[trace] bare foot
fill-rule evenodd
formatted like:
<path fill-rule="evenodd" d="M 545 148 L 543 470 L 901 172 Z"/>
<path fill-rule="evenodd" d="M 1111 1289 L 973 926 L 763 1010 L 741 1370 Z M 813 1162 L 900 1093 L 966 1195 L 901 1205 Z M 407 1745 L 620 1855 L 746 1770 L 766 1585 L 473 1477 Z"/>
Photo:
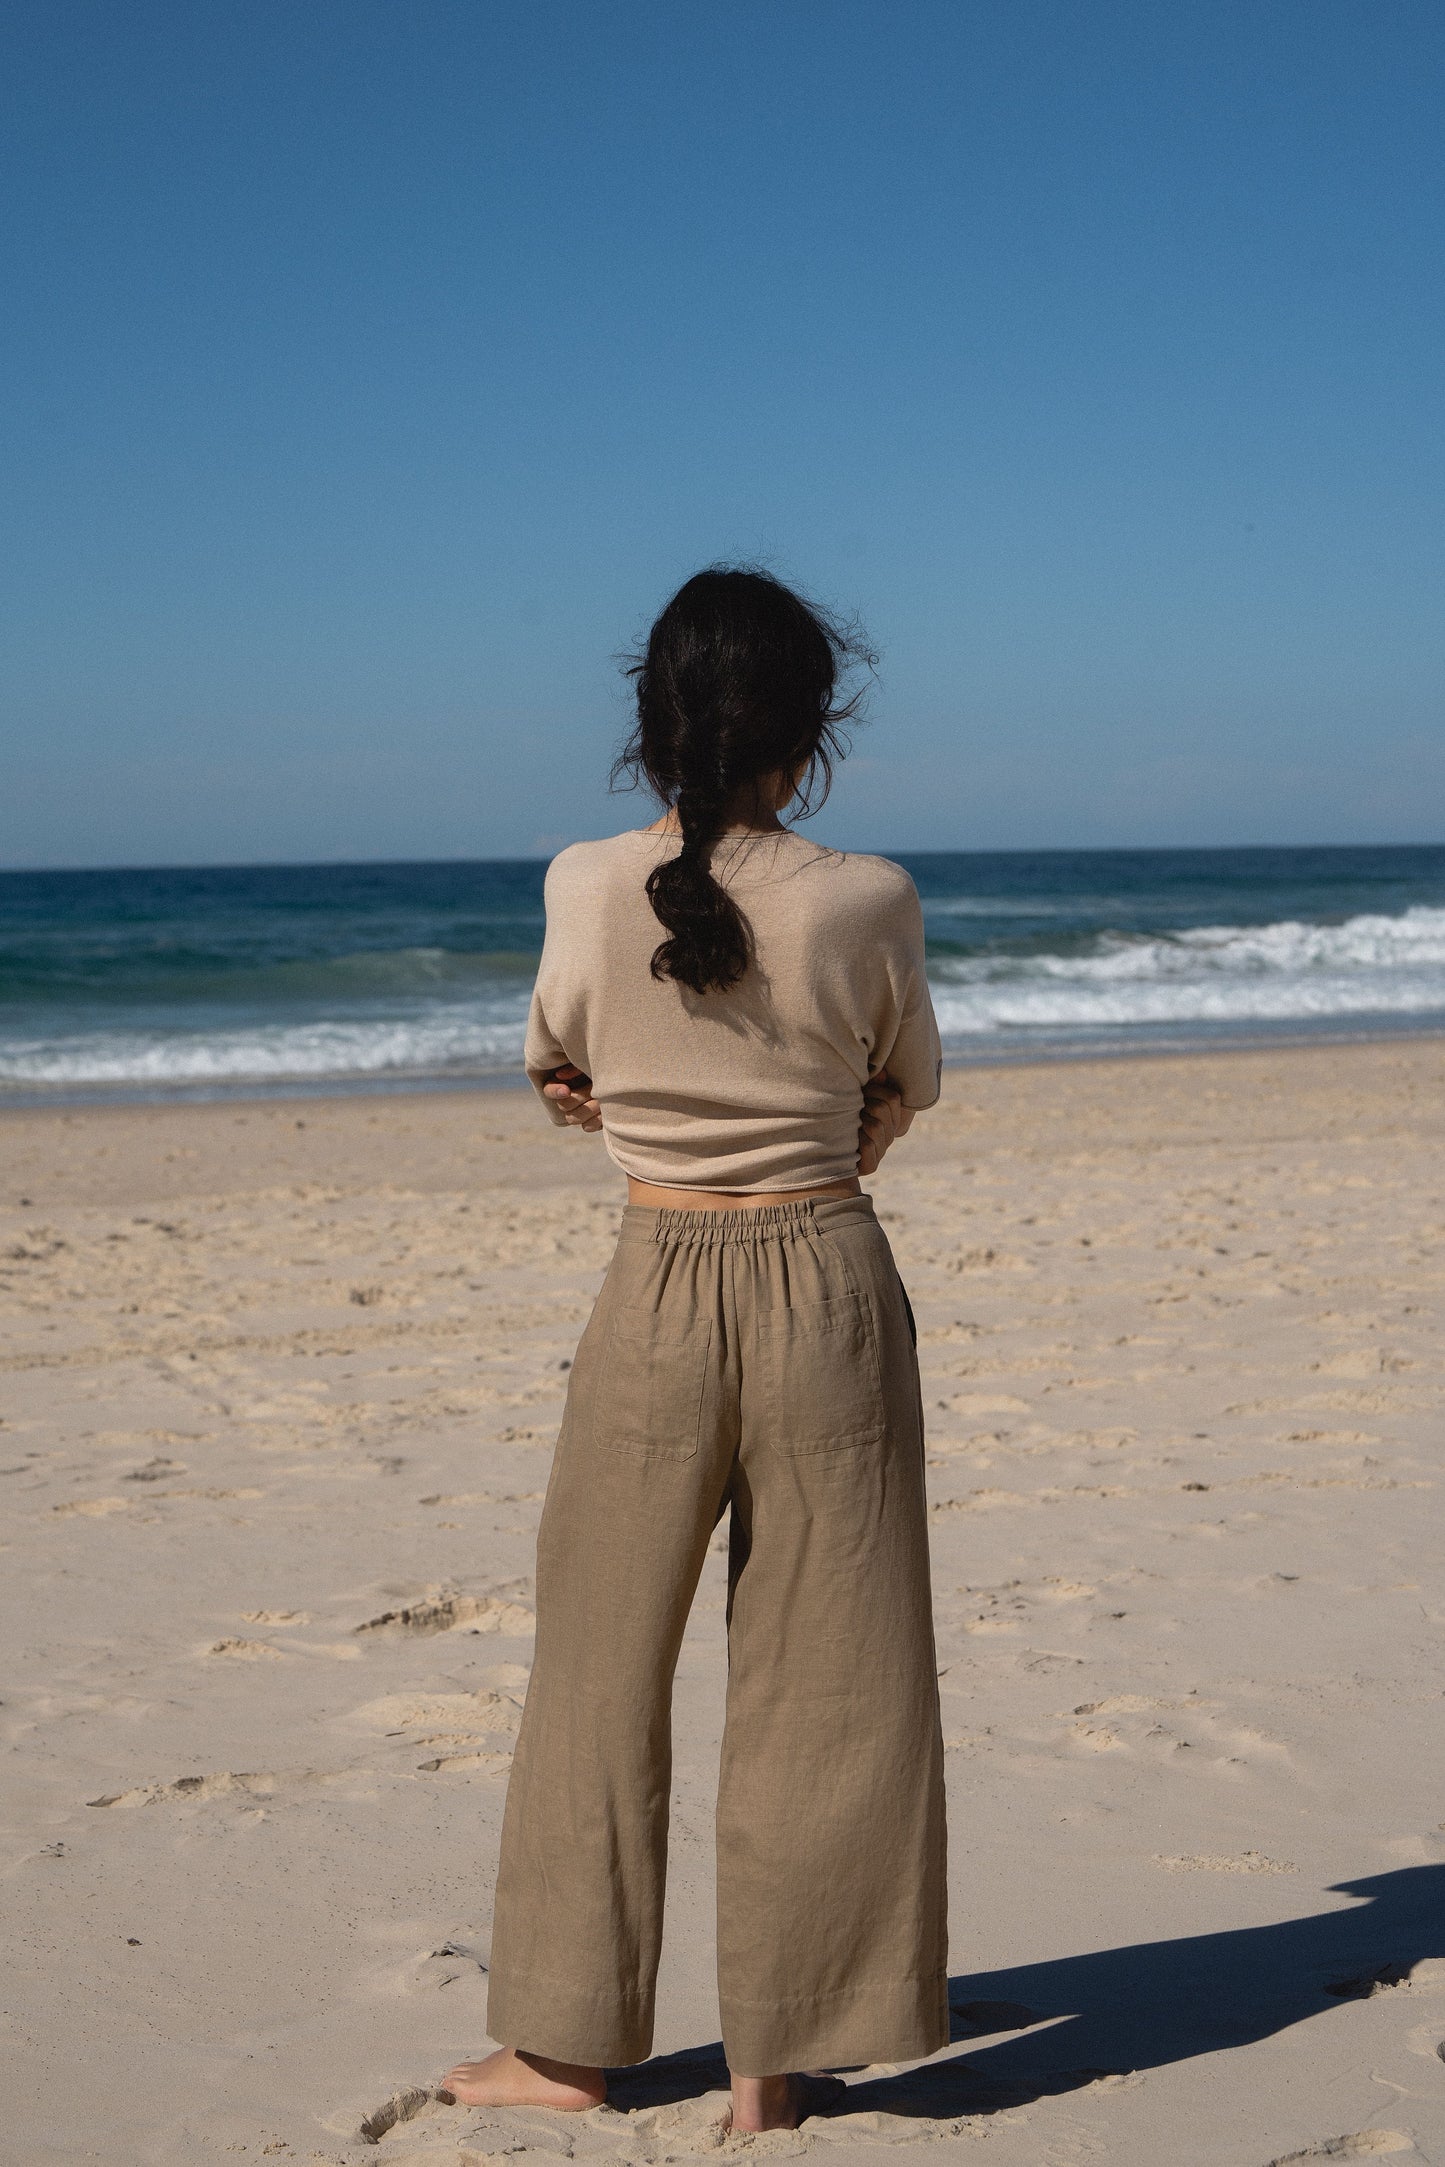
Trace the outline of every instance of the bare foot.
<path fill-rule="evenodd" d="M 728 2128 L 738 2134 L 797 2128 L 807 2117 L 834 2103 L 847 2088 L 840 2078 L 812 2073 L 800 2073 L 754 2078 L 732 2074 L 732 2105 Z"/>
<path fill-rule="evenodd" d="M 608 2095 L 604 2073 L 600 2068 L 556 2061 L 504 2047 L 481 2060 L 457 2064 L 443 2080 L 437 2096 L 441 2101 L 469 2106 L 537 2106 L 576 2113 L 603 2103 Z"/>

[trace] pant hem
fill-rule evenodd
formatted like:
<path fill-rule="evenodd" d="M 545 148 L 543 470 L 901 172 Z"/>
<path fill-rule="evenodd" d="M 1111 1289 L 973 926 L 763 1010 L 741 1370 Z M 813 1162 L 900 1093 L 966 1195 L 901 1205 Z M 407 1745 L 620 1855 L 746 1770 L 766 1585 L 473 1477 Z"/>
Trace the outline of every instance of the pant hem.
<path fill-rule="evenodd" d="M 723 2006 L 723 2035 L 729 2066 L 740 2074 L 771 2075 L 808 2067 L 828 2067 L 924 2059 L 950 2043 L 946 1973 L 935 1978 L 868 1983 L 815 1998 L 791 1998 L 774 2002 L 726 2000 Z"/>
<path fill-rule="evenodd" d="M 489 1986 L 487 2023 L 489 2036 L 499 2044 L 551 2059 L 599 2067 L 624 2067 L 645 2061 L 652 2051 L 653 2010 L 621 2007 L 615 1990 L 609 1990 L 605 2009 L 594 1995 L 580 1995 L 568 1981 L 532 1975 L 520 1980 L 512 1978 L 504 1988 L 494 1981 Z"/>

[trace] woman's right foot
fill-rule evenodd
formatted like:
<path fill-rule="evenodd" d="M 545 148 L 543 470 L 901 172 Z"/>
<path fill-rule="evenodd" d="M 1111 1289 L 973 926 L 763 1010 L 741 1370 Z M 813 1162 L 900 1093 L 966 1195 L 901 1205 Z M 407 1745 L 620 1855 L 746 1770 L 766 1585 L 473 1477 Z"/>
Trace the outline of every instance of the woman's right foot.
<path fill-rule="evenodd" d="M 842 2079 L 807 2072 L 756 2078 L 732 2075 L 732 2104 L 729 2128 L 733 2134 L 757 2133 L 777 2129 L 794 2130 L 809 2116 L 833 2104 L 847 2089 Z"/>
<path fill-rule="evenodd" d="M 444 2078 L 436 2096 L 444 2102 L 470 2106 L 538 2106 L 566 2112 L 580 2112 L 604 2103 L 608 2092 L 602 2068 L 560 2062 L 505 2047 L 480 2060 L 457 2064 Z"/>

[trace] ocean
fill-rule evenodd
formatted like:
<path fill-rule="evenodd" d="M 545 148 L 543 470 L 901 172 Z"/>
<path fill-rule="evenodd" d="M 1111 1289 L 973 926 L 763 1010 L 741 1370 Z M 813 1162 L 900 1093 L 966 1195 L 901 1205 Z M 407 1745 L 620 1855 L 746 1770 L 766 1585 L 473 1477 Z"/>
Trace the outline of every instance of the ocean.
<path fill-rule="evenodd" d="M 346 1089 L 423 1088 L 517 1075 L 530 988 L 543 934 L 543 860 L 0 874 L 0 1102 L 22 1103 Z M 1445 1030 L 1445 846 L 1422 847 L 898 854 L 924 898 L 930 979 L 945 1044 L 954 1062 Z"/>

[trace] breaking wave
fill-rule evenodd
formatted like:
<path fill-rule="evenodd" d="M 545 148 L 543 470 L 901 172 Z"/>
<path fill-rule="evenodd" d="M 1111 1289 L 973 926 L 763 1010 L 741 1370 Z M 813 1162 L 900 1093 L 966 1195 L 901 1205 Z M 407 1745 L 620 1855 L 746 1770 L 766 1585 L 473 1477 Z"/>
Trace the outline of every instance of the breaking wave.
<path fill-rule="evenodd" d="M 932 968 L 935 1002 L 944 1037 L 955 1041 L 1001 1033 L 1117 1031 L 1128 1026 L 1315 1023 L 1330 1019 L 1445 1016 L 1445 909 L 1417 905 L 1397 915 L 1362 914 L 1333 925 L 1287 920 L 1259 926 L 1204 926 L 1165 935 L 1101 933 L 1073 954 L 1047 949 L 1027 954 L 992 953 L 941 959 Z"/>
<path fill-rule="evenodd" d="M 407 1018 L 255 1025 L 207 1030 L 143 1029 L 77 1032 L 0 1044 L 0 1086 L 12 1089 L 116 1087 L 151 1089 L 363 1079 L 444 1077 L 514 1072 L 521 1064 L 527 1003 L 522 999 L 511 1016 L 461 1003 Z"/>

